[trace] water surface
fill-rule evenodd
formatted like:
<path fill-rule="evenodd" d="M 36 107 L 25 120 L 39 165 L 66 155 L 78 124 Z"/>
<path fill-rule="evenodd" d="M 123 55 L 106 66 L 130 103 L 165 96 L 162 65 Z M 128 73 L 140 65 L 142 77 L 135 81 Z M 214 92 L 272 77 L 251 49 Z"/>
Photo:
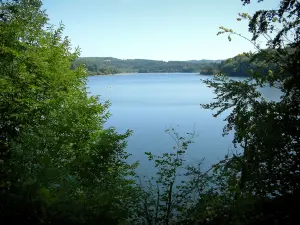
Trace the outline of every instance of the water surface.
<path fill-rule="evenodd" d="M 225 124 L 224 120 L 225 114 L 217 118 L 212 117 L 212 112 L 209 110 L 205 110 L 200 107 L 200 103 L 208 103 L 212 101 L 214 96 L 211 89 L 207 88 L 205 84 L 200 80 L 212 78 L 208 76 L 200 76 L 196 74 L 178 74 L 132 74 L 108 76 L 90 76 L 88 82 L 88 90 L 91 94 L 100 95 L 100 101 L 109 100 L 112 104 L 110 110 L 112 116 L 106 124 L 107 127 L 112 126 L 116 127 L 117 131 L 124 132 L 128 129 L 133 130 L 133 134 L 128 140 L 127 151 L 132 154 L 131 161 L 140 160 L 140 165 L 139 172 L 143 174 L 154 172 L 143 152 L 152 152 L 156 154 L 160 154 L 171 151 L 174 141 L 164 131 L 171 126 L 176 127 L 180 133 L 189 132 L 195 132 L 194 143 L 190 145 L 186 157 L 187 163 L 192 164 L 196 164 L 205 156 L 204 169 L 221 159 L 233 146 L 231 142 L 232 135 L 222 137 L 222 129 Z M 275 94 L 271 91 L 265 90 L 263 94 L 272 98 Z"/>

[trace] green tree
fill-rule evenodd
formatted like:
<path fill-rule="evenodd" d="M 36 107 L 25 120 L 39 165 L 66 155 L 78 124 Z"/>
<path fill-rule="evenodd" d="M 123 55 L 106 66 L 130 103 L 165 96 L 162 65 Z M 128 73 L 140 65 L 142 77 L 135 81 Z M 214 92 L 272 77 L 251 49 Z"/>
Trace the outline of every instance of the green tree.
<path fill-rule="evenodd" d="M 204 196 L 209 196 L 205 194 L 212 191 L 211 182 L 211 178 L 208 172 L 203 172 L 201 169 L 201 165 L 204 159 L 197 165 L 187 165 L 184 156 L 189 146 L 193 141 L 194 133 L 188 133 L 184 136 L 182 136 L 177 132 L 175 128 L 166 129 L 166 133 L 173 139 L 175 144 L 171 151 L 165 152 L 160 155 L 155 155 L 150 152 L 145 152 L 149 160 L 153 162 L 157 173 L 153 176 L 147 177 L 148 176 L 141 177 L 137 176 L 140 187 L 140 198 L 138 210 L 139 219 L 134 221 L 140 224 L 189 224 L 198 222 L 204 218 L 199 218 L 199 212 L 201 211 L 202 217 L 205 213 L 203 207 Z M 201 210 L 199 210 L 198 204 L 200 206 Z"/>
<path fill-rule="evenodd" d="M 79 49 L 72 53 L 69 40 L 63 37 L 63 26 L 61 25 L 56 29 L 48 23 L 48 17 L 41 8 L 41 0 L 3 1 L 0 6 L 0 59 L 0 66 L 1 70 L 0 83 L 0 169 L 1 173 L 0 182 L 1 221 L 8 221 L 12 224 L 41 224 L 45 223 L 62 224 L 92 224 L 105 223 L 114 224 L 125 220 L 135 214 L 131 210 L 135 200 L 134 184 L 130 178 L 136 165 L 129 165 L 125 162 L 128 155 L 124 150 L 130 131 L 120 135 L 112 128 L 104 129 L 103 125 L 109 117 L 108 109 L 109 103 L 99 104 L 96 96 L 88 97 L 86 89 L 86 69 L 82 66 L 70 69 L 73 61 L 79 56 Z"/>
<path fill-rule="evenodd" d="M 232 80 L 222 74 L 215 76 L 213 80 L 204 81 L 209 87 L 213 88 L 216 95 L 216 101 L 209 104 L 203 104 L 204 108 L 218 111 L 213 116 L 217 116 L 226 110 L 231 110 L 226 119 L 227 124 L 224 128 L 224 134 L 234 133 L 234 143 L 242 147 L 243 154 L 234 156 L 222 166 L 223 170 L 230 165 L 236 165 L 230 176 L 239 175 L 237 185 L 229 185 L 228 188 L 233 187 L 234 203 L 226 213 L 236 216 L 235 220 L 227 220 L 227 224 L 272 224 L 276 221 L 280 224 L 295 224 L 299 220 L 296 211 L 299 210 L 299 205 L 289 205 L 287 199 L 299 199 L 300 161 L 299 143 L 300 137 L 299 118 L 300 100 L 300 60 L 299 36 L 300 32 L 299 19 L 300 2 L 291 0 L 282 0 L 278 9 L 257 11 L 253 16 L 243 13 L 239 15 L 238 21 L 245 19 L 249 21 L 249 29 L 253 38 L 248 38 L 228 28 L 220 27 L 221 31 L 217 34 L 228 34 L 228 38 L 231 42 L 233 34 L 241 37 L 254 44 L 257 50 L 256 56 L 251 56 L 251 62 L 255 63 L 259 60 L 266 64 L 272 63 L 277 66 L 278 70 L 269 70 L 266 76 L 255 70 L 250 77 L 242 81 Z M 262 97 L 258 89 L 265 86 L 281 89 L 282 95 L 280 101 L 271 101 Z M 232 212 L 240 207 L 238 203 L 240 201 L 249 206 L 249 195 L 256 199 L 257 209 L 247 213 L 247 209 L 235 214 Z M 262 49 L 258 43 L 264 38 L 267 49 Z M 265 206 L 272 207 L 272 211 L 263 211 Z M 251 1 L 242 1 L 249 4 Z"/>

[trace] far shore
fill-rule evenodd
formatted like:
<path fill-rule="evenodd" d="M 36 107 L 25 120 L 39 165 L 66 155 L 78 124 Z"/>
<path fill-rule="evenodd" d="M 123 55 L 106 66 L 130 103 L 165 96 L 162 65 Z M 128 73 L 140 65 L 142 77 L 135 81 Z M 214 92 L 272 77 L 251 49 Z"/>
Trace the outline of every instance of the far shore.
<path fill-rule="evenodd" d="M 169 74 L 177 74 L 184 73 L 186 72 L 153 72 L 145 73 L 132 72 L 130 73 L 124 73 L 108 74 L 104 74 L 90 75 L 87 76 L 105 76 L 120 75 L 125 75 L 140 74 L 164 74 L 162 73 Z M 200 73 L 194 72 L 187 72 L 185 73 L 187 74 L 198 74 Z"/>
<path fill-rule="evenodd" d="M 124 75 L 135 74 L 138 72 L 134 72 L 130 73 L 123 73 L 109 74 L 105 74 L 91 75 L 87 75 L 90 76 L 105 76 L 118 75 Z"/>

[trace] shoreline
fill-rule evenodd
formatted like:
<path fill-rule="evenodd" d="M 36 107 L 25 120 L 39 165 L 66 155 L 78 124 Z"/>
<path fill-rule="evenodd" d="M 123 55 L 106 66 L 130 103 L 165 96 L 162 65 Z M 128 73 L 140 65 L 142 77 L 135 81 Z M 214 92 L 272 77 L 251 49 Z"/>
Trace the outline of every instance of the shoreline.
<path fill-rule="evenodd" d="M 91 75 L 87 75 L 90 76 L 107 76 L 120 75 L 126 75 L 133 74 L 137 74 L 137 72 L 132 72 L 134 73 L 123 73 L 109 74 L 105 74 Z"/>
<path fill-rule="evenodd" d="M 141 74 L 200 74 L 196 72 L 155 72 L 143 73 L 133 72 L 131 73 L 121 73 L 111 74 L 107 74 L 91 75 L 87 75 L 90 76 L 110 76 L 123 75 L 121 76 L 126 75 Z"/>

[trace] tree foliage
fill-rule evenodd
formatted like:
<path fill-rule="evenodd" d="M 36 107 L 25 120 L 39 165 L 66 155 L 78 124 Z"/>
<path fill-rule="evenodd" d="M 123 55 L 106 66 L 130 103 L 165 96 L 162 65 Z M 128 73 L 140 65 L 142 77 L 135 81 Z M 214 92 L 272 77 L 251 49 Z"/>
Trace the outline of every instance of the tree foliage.
<path fill-rule="evenodd" d="M 176 61 L 167 61 L 169 62 L 155 60 L 139 59 L 128 59 L 124 60 L 110 57 L 82 57 L 75 60 L 72 65 L 72 68 L 76 68 L 78 65 L 85 64 L 87 68 L 90 75 L 94 75 L 124 73 L 174 73 L 178 72 L 187 73 L 198 72 L 200 68 L 204 67 L 204 66 L 213 62 L 219 63 L 219 60 L 214 61 L 210 60 L 206 60 Z"/>
<path fill-rule="evenodd" d="M 56 28 L 48 24 L 48 17 L 41 9 L 41 0 L 21 0 L 19 1 L 6 1 L 0 4 L 0 59 L 1 74 L 0 79 L 0 169 L 1 173 L 0 182 L 0 210 L 1 220 L 14 224 L 62 224 L 82 224 L 115 223 L 131 216 L 130 205 L 134 203 L 134 186 L 130 178 L 135 165 L 129 166 L 125 161 L 128 155 L 124 150 L 130 131 L 120 135 L 112 128 L 104 129 L 103 125 L 109 116 L 108 109 L 109 103 L 99 104 L 96 96 L 88 97 L 86 90 L 86 69 L 81 66 L 71 70 L 72 61 L 80 55 L 78 49 L 72 54 L 69 40 L 63 37 L 63 25 Z"/>
<path fill-rule="evenodd" d="M 249 77 L 255 74 L 260 74 L 265 77 L 270 71 L 276 71 L 280 68 L 273 62 L 269 62 L 264 56 L 255 54 L 250 52 L 251 53 L 243 53 L 236 56 L 223 61 L 220 63 L 213 63 L 206 66 L 200 69 L 200 75 L 216 75 L 220 73 L 226 74 L 226 76 L 233 77 Z M 271 51 L 273 50 L 269 49 L 265 51 L 267 51 L 269 55 L 275 54 Z"/>
<path fill-rule="evenodd" d="M 195 215 L 194 210 L 196 207 L 198 212 L 205 213 L 204 210 L 200 211 L 197 207 L 199 204 L 199 199 L 203 200 L 202 198 L 206 192 L 213 190 L 210 186 L 210 175 L 201 169 L 202 159 L 198 165 L 188 165 L 184 158 L 190 144 L 193 143 L 194 133 L 187 133 L 183 136 L 178 133 L 175 128 L 166 129 L 166 133 L 173 139 L 175 144 L 172 149 L 159 155 L 155 155 L 150 152 L 145 152 L 149 160 L 154 163 L 154 166 L 157 172 L 154 176 L 146 177 L 138 177 L 141 189 L 139 213 L 140 224 L 146 223 L 149 224 L 184 224 L 199 221 L 199 215 Z"/>
<path fill-rule="evenodd" d="M 237 155 L 223 165 L 223 170 L 229 165 L 237 165 L 231 175 L 239 175 L 237 189 L 234 189 L 235 196 L 234 205 L 230 207 L 226 214 L 220 215 L 233 215 L 225 224 L 274 224 L 277 220 L 278 224 L 295 224 L 299 220 L 295 210 L 299 210 L 299 206 L 293 203 L 287 204 L 292 199 L 299 199 L 300 162 L 299 141 L 300 130 L 299 125 L 300 94 L 299 63 L 300 53 L 299 42 L 300 28 L 299 24 L 300 2 L 291 0 L 282 0 L 278 9 L 272 10 L 260 10 L 252 16 L 244 13 L 239 15 L 238 21 L 245 19 L 249 21 L 249 30 L 252 35 L 251 40 L 230 29 L 220 27 L 221 31 L 217 34 L 228 34 L 229 40 L 235 35 L 242 37 L 254 44 L 257 50 L 255 54 L 250 56 L 250 62 L 260 59 L 262 63 L 276 65 L 277 70 L 269 70 L 265 76 L 255 70 L 248 79 L 241 81 L 232 80 L 222 74 L 216 75 L 213 80 L 204 81 L 209 87 L 213 88 L 216 95 L 215 102 L 203 105 L 204 108 L 216 110 L 215 117 L 227 110 L 232 110 L 226 120 L 227 124 L 224 128 L 224 134 L 234 132 L 234 143 L 243 148 L 243 154 Z M 262 97 L 257 88 L 266 86 L 281 89 L 282 95 L 280 101 L 270 101 Z M 255 198 L 255 208 L 249 211 L 243 210 L 239 213 L 232 214 L 232 210 L 240 209 L 238 202 L 248 205 L 253 205 L 249 199 Z M 263 49 L 258 43 L 264 39 L 268 49 Z M 265 206 L 272 207 L 272 211 L 264 211 Z M 243 1 L 249 4 L 250 1 Z"/>

